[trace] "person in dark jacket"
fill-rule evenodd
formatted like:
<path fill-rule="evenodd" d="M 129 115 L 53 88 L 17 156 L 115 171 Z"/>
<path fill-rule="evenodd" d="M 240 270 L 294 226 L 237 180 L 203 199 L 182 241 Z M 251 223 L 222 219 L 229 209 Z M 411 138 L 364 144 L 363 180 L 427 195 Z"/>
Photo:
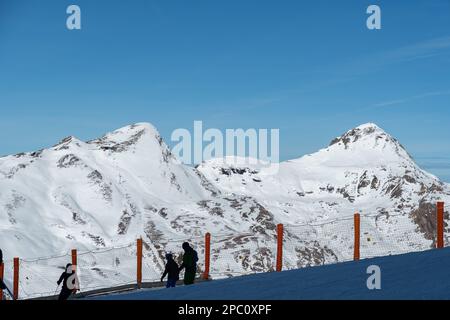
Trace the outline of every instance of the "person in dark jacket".
<path fill-rule="evenodd" d="M 196 272 L 197 270 L 198 254 L 187 242 L 182 245 L 183 250 L 184 248 L 183 262 L 179 270 L 180 271 L 184 269 L 185 269 L 184 280 L 184 284 L 186 285 L 190 285 L 194 284 Z"/>
<path fill-rule="evenodd" d="M 165 277 L 168 276 L 168 280 L 166 286 L 166 288 L 172 288 L 176 287 L 176 284 L 179 279 L 179 268 L 178 264 L 174 261 L 173 256 L 174 255 L 170 254 L 170 253 L 166 255 L 167 264 L 166 262 L 165 270 L 161 278 L 161 282 L 163 282 Z"/>
<path fill-rule="evenodd" d="M 57 283 L 59 287 L 62 282 L 62 289 L 59 296 L 58 300 L 62 301 L 67 300 L 68 300 L 71 295 L 76 292 L 77 288 L 77 283 L 78 283 L 75 270 L 72 264 L 67 264 L 65 271 L 62 273 Z"/>
<path fill-rule="evenodd" d="M 0 280 L 0 289 L 4 290 L 5 288 L 6 290 L 6 286 L 2 280 L 1 278 Z M 0 265 L 4 264 L 3 263 L 3 254 L 1 248 L 0 250 Z"/>
<path fill-rule="evenodd" d="M 5 288 L 6 290 L 6 286 L 1 278 L 0 279 L 0 289 L 4 290 Z M 3 254 L 1 248 L 0 250 L 0 265 L 4 264 L 3 263 Z"/>

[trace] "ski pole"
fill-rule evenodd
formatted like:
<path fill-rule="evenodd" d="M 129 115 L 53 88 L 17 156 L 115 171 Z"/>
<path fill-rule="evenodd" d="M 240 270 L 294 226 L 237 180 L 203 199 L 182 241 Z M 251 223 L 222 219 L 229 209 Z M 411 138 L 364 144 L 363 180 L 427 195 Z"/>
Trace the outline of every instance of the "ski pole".
<path fill-rule="evenodd" d="M 58 284 L 56 289 L 54 293 L 54 296 L 58 295 L 57 294 L 57 292 L 59 288 L 60 284 Z"/>
<path fill-rule="evenodd" d="M 12 299 L 14 299 L 14 296 L 8 287 L 2 279 L 0 279 L 0 287 L 3 287 L 7 291 L 11 298 Z"/>
<path fill-rule="evenodd" d="M 6 285 L 4 285 L 6 289 L 9 294 L 11 299 L 14 300 L 14 296 L 12 292 L 10 290 Z"/>

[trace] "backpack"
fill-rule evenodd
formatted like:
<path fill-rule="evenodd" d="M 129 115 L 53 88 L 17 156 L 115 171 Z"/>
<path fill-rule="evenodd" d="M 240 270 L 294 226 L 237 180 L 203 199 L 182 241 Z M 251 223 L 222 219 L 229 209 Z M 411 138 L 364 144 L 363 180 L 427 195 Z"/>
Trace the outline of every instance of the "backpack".
<path fill-rule="evenodd" d="M 193 250 L 193 256 L 194 266 L 199 260 L 197 251 Z"/>
<path fill-rule="evenodd" d="M 198 255 L 196 251 L 192 249 L 185 253 L 183 260 L 184 265 L 188 268 L 192 268 L 195 267 L 198 261 Z"/>

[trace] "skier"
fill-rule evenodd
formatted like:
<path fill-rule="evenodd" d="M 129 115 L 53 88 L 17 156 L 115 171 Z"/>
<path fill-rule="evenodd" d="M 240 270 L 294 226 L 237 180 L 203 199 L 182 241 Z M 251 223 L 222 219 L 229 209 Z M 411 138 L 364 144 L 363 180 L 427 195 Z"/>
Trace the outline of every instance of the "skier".
<path fill-rule="evenodd" d="M 0 278 L 0 289 L 4 290 L 7 289 L 5 284 L 4 283 L 2 278 Z M 1 248 L 0 250 L 0 266 L 4 265 L 3 264 L 3 256 Z"/>
<path fill-rule="evenodd" d="M 76 273 L 72 265 L 72 264 L 69 263 L 57 282 L 58 286 L 62 284 L 62 289 L 59 296 L 58 300 L 62 301 L 67 300 L 68 300 L 71 295 L 71 294 L 76 292 L 78 288 L 77 287 L 78 280 L 76 277 Z"/>
<path fill-rule="evenodd" d="M 0 279 L 0 289 L 4 290 L 5 288 L 6 290 L 6 286 L 1 278 Z M 1 248 L 0 251 L 0 266 L 3 265 L 3 254 Z"/>
<path fill-rule="evenodd" d="M 165 267 L 165 270 L 161 278 L 161 282 L 163 282 L 165 277 L 168 275 L 168 280 L 166 286 L 166 288 L 172 288 L 176 287 L 176 284 L 179 279 L 179 268 L 178 264 L 174 261 L 173 256 L 172 254 L 168 253 L 166 256 L 167 263 Z"/>
<path fill-rule="evenodd" d="M 179 270 L 180 271 L 184 269 L 185 269 L 184 280 L 184 284 L 186 285 L 190 285 L 194 284 L 197 269 L 198 255 L 196 251 L 186 242 L 182 246 L 185 252 L 183 256 L 183 262 Z"/>

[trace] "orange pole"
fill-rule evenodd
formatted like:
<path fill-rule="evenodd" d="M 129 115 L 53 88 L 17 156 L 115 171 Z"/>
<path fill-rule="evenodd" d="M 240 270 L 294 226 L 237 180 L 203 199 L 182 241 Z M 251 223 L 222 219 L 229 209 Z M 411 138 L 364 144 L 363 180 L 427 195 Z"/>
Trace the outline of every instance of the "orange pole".
<path fill-rule="evenodd" d="M 438 202 L 437 205 L 437 248 L 440 249 L 444 248 L 444 202 Z"/>
<path fill-rule="evenodd" d="M 206 233 L 205 238 L 205 270 L 203 276 L 204 281 L 209 279 L 210 269 L 210 259 L 211 241 L 211 235 L 210 233 Z"/>
<path fill-rule="evenodd" d="M 19 296 L 19 258 L 15 257 L 17 258 L 14 258 L 14 274 L 13 293 L 13 298 L 14 300 L 18 300 Z"/>
<path fill-rule="evenodd" d="M 72 264 L 75 268 L 77 265 L 77 251 L 78 250 L 74 249 L 71 252 L 72 260 Z"/>
<path fill-rule="evenodd" d="M 4 277 L 4 265 L 2 262 L 0 265 L 0 281 L 3 281 Z M 3 291 L 0 286 L 0 301 L 3 300 Z"/>
<path fill-rule="evenodd" d="M 78 268 L 77 263 L 77 250 L 75 249 L 74 248 L 71 252 L 72 264 L 72 271 L 73 271 L 77 272 Z M 77 290 L 78 289 L 74 288 L 73 293 L 76 294 Z"/>
<path fill-rule="evenodd" d="M 143 242 L 142 238 L 141 238 L 137 240 L 137 284 L 138 288 L 141 288 L 142 284 L 142 272 L 143 252 Z"/>
<path fill-rule="evenodd" d="M 281 272 L 282 270 L 283 250 L 283 242 L 284 228 L 283 224 L 278 224 L 277 227 L 277 253 L 276 270 L 277 272 Z"/>
<path fill-rule="evenodd" d="M 359 261 L 360 259 L 360 214 L 358 213 L 357 212 L 354 216 L 354 261 Z"/>

